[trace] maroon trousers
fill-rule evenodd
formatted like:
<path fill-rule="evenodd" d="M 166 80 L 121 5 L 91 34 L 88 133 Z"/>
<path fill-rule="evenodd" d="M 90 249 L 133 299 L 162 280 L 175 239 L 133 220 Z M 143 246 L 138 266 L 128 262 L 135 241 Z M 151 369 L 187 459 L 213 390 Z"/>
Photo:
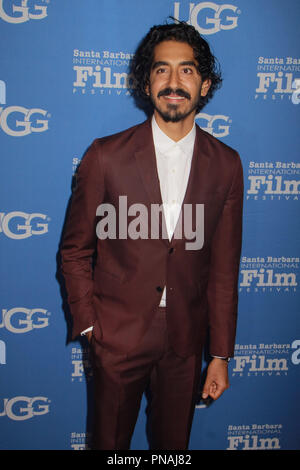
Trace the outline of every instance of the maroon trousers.
<path fill-rule="evenodd" d="M 93 338 L 91 342 L 92 361 L 94 372 L 94 425 L 93 448 L 105 450 L 126 450 L 130 448 L 131 439 L 137 419 L 143 393 L 148 387 L 151 395 L 149 406 L 150 446 L 151 450 L 187 450 L 195 405 L 201 369 L 201 356 L 191 356 L 187 358 L 182 358 L 176 355 L 171 349 L 168 342 L 166 319 L 166 312 L 164 308 L 158 308 L 151 325 L 139 346 L 128 354 L 116 354 L 109 351 L 101 345 Z"/>

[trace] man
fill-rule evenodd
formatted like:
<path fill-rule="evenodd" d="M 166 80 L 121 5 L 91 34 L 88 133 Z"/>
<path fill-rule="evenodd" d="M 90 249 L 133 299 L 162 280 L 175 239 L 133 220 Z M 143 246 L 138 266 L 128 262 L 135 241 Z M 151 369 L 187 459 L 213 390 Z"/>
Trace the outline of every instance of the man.
<path fill-rule="evenodd" d="M 228 357 L 233 357 L 237 307 L 237 283 L 241 243 L 243 183 L 241 162 L 237 153 L 195 125 L 195 115 L 209 99 L 221 81 L 208 45 L 193 27 L 183 23 L 154 26 L 137 49 L 132 69 L 138 95 L 153 105 L 153 116 L 145 122 L 115 135 L 95 140 L 81 164 L 62 246 L 62 263 L 73 320 L 73 338 L 82 333 L 87 335 L 91 347 L 95 388 L 95 414 L 94 449 L 129 449 L 143 393 L 148 386 L 151 393 L 150 405 L 151 449 L 187 449 L 199 382 L 202 350 L 208 331 L 211 357 L 202 396 L 217 399 L 229 385 L 227 366 Z M 181 227 L 182 220 L 191 228 Z"/>

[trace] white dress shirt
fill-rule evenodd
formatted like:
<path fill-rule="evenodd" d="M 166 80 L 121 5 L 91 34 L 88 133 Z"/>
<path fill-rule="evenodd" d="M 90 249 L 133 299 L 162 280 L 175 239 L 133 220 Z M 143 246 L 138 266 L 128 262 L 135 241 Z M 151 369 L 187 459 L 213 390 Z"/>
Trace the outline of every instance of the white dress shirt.
<path fill-rule="evenodd" d="M 178 219 L 185 194 L 189 177 L 193 152 L 196 133 L 195 122 L 189 133 L 183 138 L 176 142 L 171 139 L 161 130 L 153 115 L 152 122 L 152 129 L 160 188 L 168 237 L 171 242 L 176 225 Z M 166 306 L 166 289 L 164 288 L 160 304 L 162 307 Z"/>

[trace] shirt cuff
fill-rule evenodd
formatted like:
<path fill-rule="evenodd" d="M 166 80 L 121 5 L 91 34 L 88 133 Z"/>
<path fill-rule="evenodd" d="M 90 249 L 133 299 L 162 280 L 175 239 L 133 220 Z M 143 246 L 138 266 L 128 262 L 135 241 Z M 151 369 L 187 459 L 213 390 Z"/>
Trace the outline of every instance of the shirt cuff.
<path fill-rule="evenodd" d="M 86 329 L 81 332 L 81 335 L 84 335 L 88 332 L 93 330 L 93 326 L 90 327 Z"/>

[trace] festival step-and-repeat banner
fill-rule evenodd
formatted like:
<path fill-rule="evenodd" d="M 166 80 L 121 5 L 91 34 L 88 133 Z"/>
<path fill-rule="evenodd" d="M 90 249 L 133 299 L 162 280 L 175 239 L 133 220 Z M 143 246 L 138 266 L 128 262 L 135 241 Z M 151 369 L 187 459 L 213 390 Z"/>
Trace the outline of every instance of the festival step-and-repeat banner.
<path fill-rule="evenodd" d="M 201 401 L 197 404 L 189 449 L 201 450 L 300 449 L 299 373 L 300 369 L 299 289 L 300 241 L 299 205 L 300 189 L 299 127 L 300 97 L 300 2 L 296 0 L 218 0 L 210 1 L 164 0 L 0 0 L 1 65 L 0 72 L 0 125 L 1 177 L 0 234 L 1 260 L 0 331 L 0 449 L 66 450 L 89 449 L 92 408 L 92 373 L 87 342 L 70 340 L 70 318 L 59 267 L 59 246 L 72 186 L 72 177 L 86 149 L 95 138 L 120 131 L 145 120 L 145 114 L 134 105 L 127 79 L 130 61 L 139 42 L 152 25 L 166 22 L 170 16 L 191 23 L 208 41 L 221 65 L 224 84 L 211 101 L 197 116 L 198 125 L 239 152 L 243 161 L 245 188 L 243 244 L 239 279 L 239 318 L 234 359 L 229 364 L 231 388 L 217 401 L 209 406 Z M 145 407 L 144 397 L 132 442 L 132 449 L 147 449 Z"/>

